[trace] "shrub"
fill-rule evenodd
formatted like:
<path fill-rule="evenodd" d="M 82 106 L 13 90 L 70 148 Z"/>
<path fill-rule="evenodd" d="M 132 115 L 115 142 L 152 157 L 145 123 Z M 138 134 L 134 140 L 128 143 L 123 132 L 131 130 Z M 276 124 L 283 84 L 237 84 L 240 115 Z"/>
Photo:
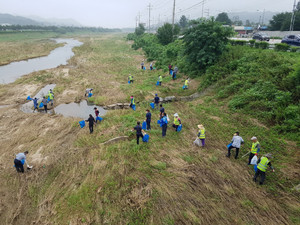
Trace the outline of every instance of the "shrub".
<path fill-rule="evenodd" d="M 290 48 L 291 52 L 297 52 L 299 49 L 299 47 L 293 47 L 293 46 Z"/>
<path fill-rule="evenodd" d="M 249 40 L 250 47 L 254 47 L 254 45 L 256 41 L 257 40 L 251 39 L 253 40 Z"/>
<path fill-rule="evenodd" d="M 289 50 L 290 48 L 290 46 L 288 44 L 284 43 L 278 43 L 276 44 L 275 45 L 275 50 L 278 51 L 284 51 L 285 52 Z"/>
<path fill-rule="evenodd" d="M 269 43 L 267 42 L 260 42 L 259 44 L 260 48 L 264 49 L 268 49 L 269 47 Z"/>

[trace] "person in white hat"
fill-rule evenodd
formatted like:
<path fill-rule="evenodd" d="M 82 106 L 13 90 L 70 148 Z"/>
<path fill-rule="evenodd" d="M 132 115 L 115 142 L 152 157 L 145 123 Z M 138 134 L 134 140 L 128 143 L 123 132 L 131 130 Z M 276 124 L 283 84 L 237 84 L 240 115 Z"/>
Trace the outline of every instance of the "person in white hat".
<path fill-rule="evenodd" d="M 257 154 L 260 150 L 260 144 L 257 140 L 257 137 L 254 136 L 251 138 L 252 144 L 250 151 L 248 165 L 252 164 L 251 163 L 251 161 L 255 154 Z"/>
<path fill-rule="evenodd" d="M 176 133 L 179 126 L 181 123 L 181 119 L 179 117 L 178 113 L 175 113 L 174 115 L 174 119 L 173 128 L 174 126 Z"/>
<path fill-rule="evenodd" d="M 198 125 L 199 130 L 198 134 L 198 138 L 200 139 L 202 143 L 202 147 L 206 146 L 205 145 L 205 136 L 206 132 L 204 127 L 201 123 L 200 125 Z"/>

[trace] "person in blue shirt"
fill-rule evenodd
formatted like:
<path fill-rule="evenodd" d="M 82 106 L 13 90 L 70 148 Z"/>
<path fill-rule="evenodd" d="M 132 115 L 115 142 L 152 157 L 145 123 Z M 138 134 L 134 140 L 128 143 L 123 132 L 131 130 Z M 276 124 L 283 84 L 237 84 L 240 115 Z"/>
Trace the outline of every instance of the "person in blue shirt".
<path fill-rule="evenodd" d="M 155 94 L 154 102 L 155 106 L 155 109 L 158 109 L 159 104 L 160 100 L 160 97 L 159 99 L 158 94 Z"/>
<path fill-rule="evenodd" d="M 146 130 L 151 130 L 151 124 L 150 126 L 151 120 L 151 114 L 149 109 L 147 109 L 146 112 L 146 122 L 147 126 Z"/>
<path fill-rule="evenodd" d="M 162 104 L 160 104 L 160 119 L 162 119 L 163 115 L 163 114 L 165 111 L 164 106 L 163 108 Z"/>
<path fill-rule="evenodd" d="M 143 140 L 142 126 L 141 128 L 140 123 L 138 120 L 136 127 L 135 125 L 134 130 L 136 130 L 137 144 L 138 146 L 139 144 L 139 138 L 141 137 Z"/>
<path fill-rule="evenodd" d="M 35 112 L 36 109 L 38 112 L 38 98 L 35 97 L 33 100 L 34 108 L 33 112 Z"/>
<path fill-rule="evenodd" d="M 162 133 L 162 137 L 165 137 L 166 136 L 167 128 L 168 120 L 167 119 L 167 115 L 164 111 L 163 116 L 161 120 Z"/>
<path fill-rule="evenodd" d="M 25 153 L 19 153 L 17 154 L 15 160 L 14 158 L 14 162 L 17 172 L 19 172 L 24 173 L 24 169 L 22 161 L 23 159 L 25 164 L 26 160 L 26 156 L 28 153 L 28 151 L 23 152 Z"/>

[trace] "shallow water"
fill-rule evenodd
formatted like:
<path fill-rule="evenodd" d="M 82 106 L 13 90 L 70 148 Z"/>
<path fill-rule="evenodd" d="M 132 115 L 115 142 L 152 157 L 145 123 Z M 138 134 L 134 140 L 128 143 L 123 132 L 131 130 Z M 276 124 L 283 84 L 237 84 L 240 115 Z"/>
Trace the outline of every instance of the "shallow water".
<path fill-rule="evenodd" d="M 0 83 L 5 84 L 13 82 L 22 76 L 36 71 L 48 69 L 55 68 L 60 65 L 66 65 L 68 60 L 74 55 L 73 50 L 72 52 L 73 47 L 79 46 L 83 44 L 83 43 L 73 39 L 53 39 L 58 43 L 67 43 L 63 47 L 59 47 L 51 51 L 49 55 L 32 59 L 15 62 L 13 62 L 7 65 L 0 66 Z"/>
<path fill-rule="evenodd" d="M 106 110 L 98 106 L 92 105 L 88 105 L 86 100 L 85 102 L 85 100 L 79 103 L 62 104 L 54 108 L 54 112 L 57 114 L 61 114 L 65 116 L 66 117 L 76 117 L 84 119 L 88 119 L 89 115 L 90 114 L 92 114 L 95 118 L 94 107 L 97 107 L 100 113 L 99 115 L 102 116 L 106 114 Z"/>
<path fill-rule="evenodd" d="M 34 96 L 32 97 L 31 95 L 31 98 L 38 98 L 39 100 L 40 103 L 43 97 L 44 96 L 48 95 L 49 90 L 51 89 L 53 90 L 56 85 L 57 84 L 51 84 L 47 85 L 43 88 Z M 26 113 L 32 113 L 33 111 L 33 101 L 28 101 L 27 103 L 23 104 L 20 108 L 20 110 Z"/>

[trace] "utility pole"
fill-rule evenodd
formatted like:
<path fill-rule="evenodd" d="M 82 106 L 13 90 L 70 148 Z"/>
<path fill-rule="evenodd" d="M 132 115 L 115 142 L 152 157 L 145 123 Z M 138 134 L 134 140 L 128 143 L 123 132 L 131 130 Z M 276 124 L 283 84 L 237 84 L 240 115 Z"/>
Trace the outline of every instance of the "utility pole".
<path fill-rule="evenodd" d="M 148 27 L 148 31 L 150 34 L 150 22 L 151 18 L 150 20 L 151 10 L 151 4 L 150 2 L 148 7 L 149 11 L 149 16 Z"/>
<path fill-rule="evenodd" d="M 206 9 L 205 12 L 207 18 L 209 18 L 209 9 Z"/>
<path fill-rule="evenodd" d="M 174 31 L 175 14 L 175 10 L 176 0 L 174 0 L 173 5 L 173 10 L 172 23 L 172 27 Z"/>
<path fill-rule="evenodd" d="M 141 15 L 139 11 L 138 18 L 138 26 L 140 23 L 140 19 Z"/>
<path fill-rule="evenodd" d="M 293 31 L 294 27 L 295 19 L 296 3 L 296 0 L 294 0 L 294 2 L 292 14 L 291 20 L 290 27 L 289 31 Z"/>
<path fill-rule="evenodd" d="M 202 0 L 202 14 L 201 18 L 203 18 L 204 14 L 204 4 L 205 0 Z"/>

